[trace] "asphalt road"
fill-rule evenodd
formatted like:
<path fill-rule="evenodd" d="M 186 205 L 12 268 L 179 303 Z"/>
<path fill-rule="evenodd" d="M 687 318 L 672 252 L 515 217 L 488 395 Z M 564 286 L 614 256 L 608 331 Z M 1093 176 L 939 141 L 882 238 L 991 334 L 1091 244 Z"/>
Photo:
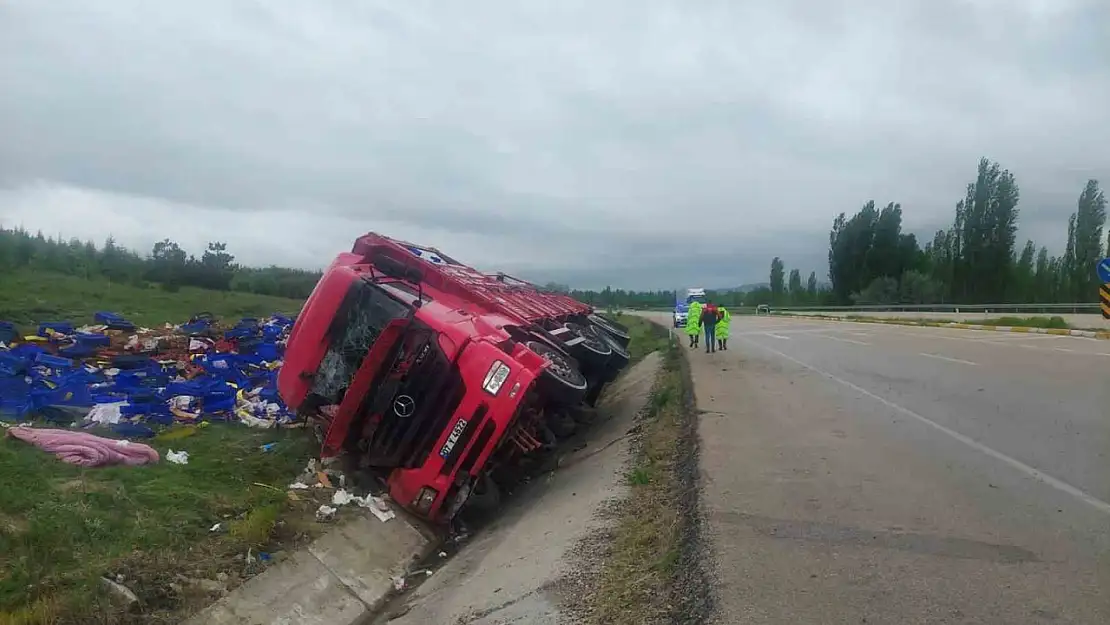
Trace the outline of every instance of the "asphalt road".
<path fill-rule="evenodd" d="M 729 352 L 690 352 L 701 421 L 704 498 L 715 561 L 717 623 L 1074 623 L 1106 625 L 1110 618 L 1110 340 L 772 318 L 734 317 Z"/>

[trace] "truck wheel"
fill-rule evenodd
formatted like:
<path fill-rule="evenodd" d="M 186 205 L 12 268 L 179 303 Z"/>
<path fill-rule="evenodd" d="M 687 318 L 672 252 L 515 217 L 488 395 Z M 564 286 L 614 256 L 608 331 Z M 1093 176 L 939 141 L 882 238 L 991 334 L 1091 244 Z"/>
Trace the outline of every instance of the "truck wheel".
<path fill-rule="evenodd" d="M 594 317 L 595 316 L 599 317 L 611 325 L 625 333 L 629 333 L 629 327 L 619 322 L 611 315 L 604 313 L 594 313 Z"/>
<path fill-rule="evenodd" d="M 609 334 L 619 342 L 622 346 L 626 347 L 629 343 L 631 338 L 626 326 L 623 330 L 618 324 L 596 314 L 591 314 L 588 318 L 590 322 Z"/>
<path fill-rule="evenodd" d="M 593 326 L 584 326 L 573 323 L 567 322 L 564 327 L 583 340 L 577 345 L 582 353 L 581 357 L 599 364 L 607 361 L 613 352 L 609 344 Z"/>
<path fill-rule="evenodd" d="M 550 363 L 544 369 L 540 381 L 543 382 L 551 398 L 569 404 L 577 404 L 585 394 L 588 386 L 585 376 L 579 370 L 567 357 L 558 350 L 539 341 L 528 341 L 525 346 Z"/>
<path fill-rule="evenodd" d="M 574 435 L 577 425 L 569 413 L 562 410 L 556 410 L 548 414 L 547 419 L 547 423 L 549 428 L 557 438 L 561 440 L 569 438 Z"/>
<path fill-rule="evenodd" d="M 630 363 L 630 354 L 627 349 L 623 346 L 613 337 L 608 335 L 604 332 L 600 332 L 601 336 L 609 345 L 612 351 L 612 355 L 607 364 L 609 369 L 613 371 L 615 378 L 615 373 L 625 368 Z"/>
<path fill-rule="evenodd" d="M 496 512 L 501 502 L 500 490 L 495 481 L 483 472 L 475 481 L 472 489 L 465 503 L 465 507 L 468 511 L 481 517 L 489 516 Z"/>

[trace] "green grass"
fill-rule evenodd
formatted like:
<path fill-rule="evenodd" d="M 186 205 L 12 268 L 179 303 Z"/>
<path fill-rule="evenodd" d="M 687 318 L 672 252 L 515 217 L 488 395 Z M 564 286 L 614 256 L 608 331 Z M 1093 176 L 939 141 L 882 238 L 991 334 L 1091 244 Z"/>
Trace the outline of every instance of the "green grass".
<path fill-rule="evenodd" d="M 38 322 L 68 320 L 76 323 L 91 322 L 93 313 L 100 310 L 116 312 L 137 324 L 149 327 L 160 327 L 166 322 L 181 323 L 197 312 L 209 312 L 225 320 L 236 320 L 243 317 L 268 315 L 277 312 L 295 315 L 303 304 L 300 300 L 238 292 L 224 292 L 185 287 L 173 294 L 154 285 L 144 287 L 110 282 L 102 279 L 87 280 L 79 277 L 24 269 L 0 274 L 0 320 L 9 321 L 25 329 L 32 328 Z"/>
<path fill-rule="evenodd" d="M 982 325 L 986 325 L 1008 327 L 1024 327 L 1050 329 L 1069 329 L 1070 325 L 1060 316 L 1044 317 L 1016 317 L 1008 316 L 998 318 L 981 320 L 973 322 Z"/>
<path fill-rule="evenodd" d="M 204 604 L 212 597 L 190 594 L 189 588 L 171 591 L 176 575 L 215 580 L 221 572 L 235 580 L 245 565 L 233 559 L 251 548 L 257 551 L 291 538 L 277 529 L 279 515 L 290 519 L 284 531 L 296 526 L 292 519 L 310 515 L 316 504 L 307 500 L 290 502 L 284 487 L 297 476 L 314 450 L 305 432 L 284 430 L 260 431 L 234 425 L 213 425 L 198 429 L 195 435 L 152 444 L 164 458 L 156 466 L 85 468 L 70 466 L 25 443 L 6 437 L 0 440 L 0 625 L 93 622 L 167 622 L 175 611 Z M 125 584 L 143 600 L 143 618 L 115 612 L 98 586 L 101 576 L 123 574 Z M 163 460 L 170 448 L 189 451 L 189 464 L 179 466 Z M 258 446 L 276 441 L 274 450 L 264 453 Z M 221 530 L 209 532 L 219 522 Z"/>
<path fill-rule="evenodd" d="M 1005 327 L 1020 327 L 1050 329 L 1068 329 L 1072 327 L 1061 316 L 1046 317 L 1042 316 L 1023 317 L 1009 316 L 993 318 L 982 318 L 974 313 L 970 313 L 959 320 L 954 319 L 897 317 L 884 317 L 853 314 L 844 316 L 846 320 L 866 322 L 883 322 L 900 323 L 909 325 L 920 324 L 939 324 L 962 323 L 974 325 Z M 807 315 L 789 315 L 803 318 Z"/>
<path fill-rule="evenodd" d="M 628 327 L 631 339 L 628 348 L 630 356 L 630 364 L 635 364 L 654 351 L 666 349 L 669 342 L 669 335 L 665 329 L 648 321 L 642 317 L 634 315 L 618 314 L 614 318 L 620 323 Z"/>
<path fill-rule="evenodd" d="M 620 625 L 641 625 L 645 623 L 667 622 L 671 616 L 670 586 L 675 577 L 680 554 L 679 483 L 676 471 L 684 409 L 682 402 L 684 383 L 678 348 L 668 340 L 667 330 L 640 317 L 626 317 L 619 320 L 632 329 L 633 339 L 629 349 L 641 357 L 659 348 L 664 355 L 663 368 L 653 388 L 641 426 L 641 434 L 626 476 L 631 491 L 616 522 L 611 549 L 602 568 L 594 591 L 588 599 L 590 622 Z"/>

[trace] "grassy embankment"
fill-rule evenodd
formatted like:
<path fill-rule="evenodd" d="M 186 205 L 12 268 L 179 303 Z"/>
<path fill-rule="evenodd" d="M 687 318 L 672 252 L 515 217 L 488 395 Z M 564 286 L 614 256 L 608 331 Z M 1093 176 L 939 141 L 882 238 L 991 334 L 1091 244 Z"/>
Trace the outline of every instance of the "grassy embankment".
<path fill-rule="evenodd" d="M 1041 316 L 1023 317 L 1009 316 L 994 318 L 967 318 L 958 321 L 953 319 L 903 318 L 872 317 L 860 315 L 849 315 L 844 318 L 855 321 L 881 321 L 889 323 L 900 323 L 915 324 L 919 323 L 940 324 L 961 323 L 965 324 L 1002 327 L 1021 327 L 1051 329 L 1068 329 L 1072 327 L 1061 317 L 1057 316 L 1045 317 Z"/>
<path fill-rule="evenodd" d="M 285 489 L 316 449 L 302 431 L 257 431 L 235 424 L 214 424 L 205 428 L 172 428 L 149 443 L 164 457 L 156 466 L 81 469 L 64 463 L 22 442 L 0 437 L 0 625 L 35 625 L 52 623 L 163 623 L 213 600 L 225 586 L 232 586 L 261 566 L 247 562 L 248 549 L 254 555 L 286 549 L 320 530 L 311 519 L 316 503 L 306 497 L 291 501 Z M 279 312 L 296 313 L 301 305 L 297 300 L 182 288 L 178 293 L 26 271 L 0 276 L 0 320 L 10 320 L 27 329 L 44 320 L 91 322 L 94 310 L 116 311 L 138 324 L 155 327 L 184 320 L 202 310 L 230 320 Z M 138 608 L 118 608 L 103 587 L 102 576 L 117 577 L 141 599 Z M 168 449 L 189 451 L 189 464 L 176 466 L 163 460 Z M 262 452 L 260 445 L 278 443 L 272 451 Z"/>
<path fill-rule="evenodd" d="M 684 513 L 682 478 L 680 474 L 684 450 L 683 437 L 689 433 L 685 426 L 693 416 L 684 401 L 688 389 L 679 351 L 669 340 L 667 330 L 640 317 L 622 316 L 619 320 L 630 327 L 633 338 L 630 348 L 634 361 L 657 349 L 663 354 L 663 365 L 640 423 L 640 430 L 627 476 L 630 493 L 617 518 L 610 552 L 601 570 L 595 591 L 589 600 L 592 622 L 621 625 L 667 622 L 679 603 L 673 595 L 682 552 L 684 523 L 691 521 Z"/>
<path fill-rule="evenodd" d="M 950 318 L 885 317 L 870 315 L 850 314 L 841 316 L 835 315 L 813 315 L 784 311 L 775 313 L 775 316 L 785 316 L 803 319 L 808 317 L 825 318 L 829 317 L 851 321 L 874 323 L 883 323 L 903 325 L 929 325 L 958 323 L 962 324 L 1003 327 L 1018 327 L 1048 329 L 1073 329 L 1071 325 L 1063 318 L 1059 316 L 1033 316 L 1027 317 L 1009 316 L 990 318 L 984 318 L 968 316 L 958 320 Z"/>
<path fill-rule="evenodd" d="M 140 326 L 158 328 L 168 322 L 181 323 L 197 312 L 209 312 L 228 321 L 244 317 L 260 317 L 274 313 L 297 314 L 303 301 L 248 293 L 215 291 L 186 287 L 173 294 L 153 285 L 145 288 L 98 279 L 88 280 L 79 277 L 26 270 L 0 274 L 0 320 L 12 322 L 25 329 L 33 328 L 38 322 L 68 320 L 77 323 L 93 323 L 92 314 L 102 310 L 116 312 Z"/>

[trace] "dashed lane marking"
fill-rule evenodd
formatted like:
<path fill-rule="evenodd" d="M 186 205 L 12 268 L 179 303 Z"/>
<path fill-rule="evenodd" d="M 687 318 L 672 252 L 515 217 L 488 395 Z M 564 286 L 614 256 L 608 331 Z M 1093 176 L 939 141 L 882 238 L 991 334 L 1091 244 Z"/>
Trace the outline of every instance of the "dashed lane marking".
<path fill-rule="evenodd" d="M 979 364 L 974 362 L 966 360 L 944 356 L 943 355 L 926 353 L 923 352 L 918 354 L 927 357 L 946 361 L 956 363 L 967 365 L 977 366 Z"/>

